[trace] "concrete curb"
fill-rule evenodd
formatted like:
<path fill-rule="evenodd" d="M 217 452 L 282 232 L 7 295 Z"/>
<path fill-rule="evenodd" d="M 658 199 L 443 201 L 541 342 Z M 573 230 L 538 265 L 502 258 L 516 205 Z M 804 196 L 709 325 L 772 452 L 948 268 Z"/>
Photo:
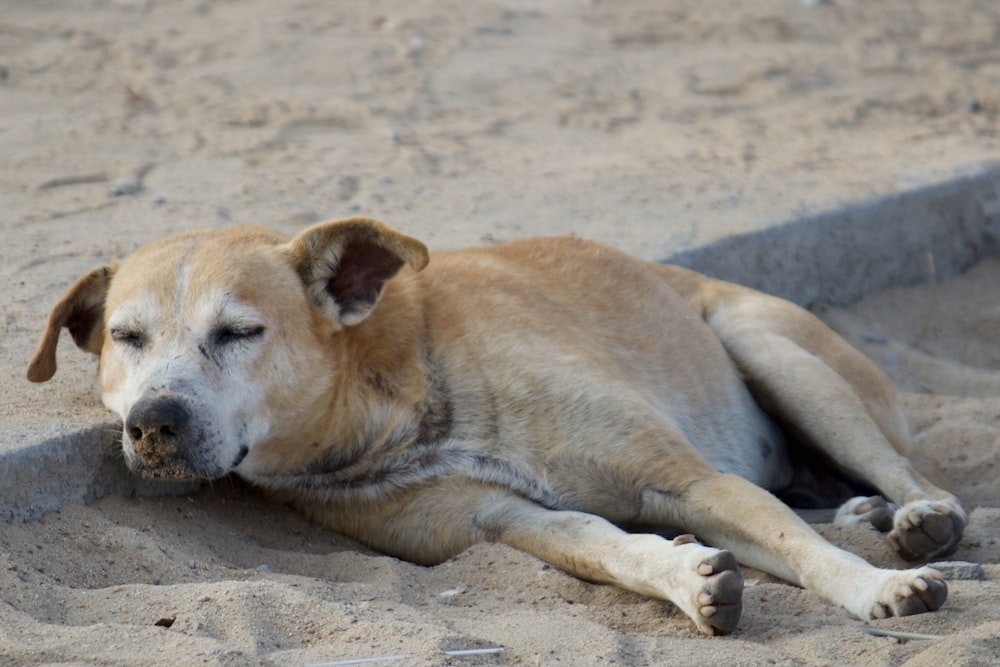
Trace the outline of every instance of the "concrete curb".
<path fill-rule="evenodd" d="M 988 165 L 956 179 L 830 211 L 798 218 L 757 231 L 733 236 L 667 257 L 663 261 L 688 267 L 710 275 L 754 287 L 806 306 L 819 301 L 842 305 L 883 287 L 916 283 L 928 279 L 927 253 L 932 253 L 938 279 L 959 273 L 983 256 L 1000 253 L 1000 165 Z M 0 454 L 0 520 L 28 521 L 59 508 L 65 502 L 90 502 L 108 494 L 147 495 L 190 492 L 198 488 L 199 483 L 146 482 L 130 474 L 122 463 L 119 445 L 119 425 L 109 422 L 97 424 L 56 424 L 46 433 L 9 429 L 0 436 L 14 446 Z"/>
<path fill-rule="evenodd" d="M 938 279 L 962 272 L 981 257 L 1000 252 L 1000 165 L 989 165 L 957 179 L 781 223 L 756 232 L 731 236 L 716 242 L 666 257 L 662 261 L 688 267 L 712 276 L 753 287 L 806 306 L 820 301 L 840 306 L 887 286 L 914 284 L 928 279 L 927 252 L 932 253 Z"/>

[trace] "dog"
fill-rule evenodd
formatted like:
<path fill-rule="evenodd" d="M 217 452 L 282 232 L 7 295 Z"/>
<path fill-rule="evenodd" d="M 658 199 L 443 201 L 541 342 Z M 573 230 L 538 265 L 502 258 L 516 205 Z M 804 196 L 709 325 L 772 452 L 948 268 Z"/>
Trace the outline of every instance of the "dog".
<path fill-rule="evenodd" d="M 184 233 L 145 245 L 118 265 L 103 266 L 81 277 L 54 308 L 26 375 L 34 382 L 48 381 L 56 372 L 56 345 L 64 327 L 80 348 L 98 355 L 103 403 L 123 420 L 123 457 L 132 471 L 149 478 L 213 480 L 233 473 L 293 504 L 312 519 L 382 552 L 420 564 L 435 565 L 482 541 L 505 543 L 585 580 L 614 585 L 675 604 L 707 635 L 733 632 L 743 608 L 739 562 L 811 590 L 866 620 L 938 610 L 947 597 L 947 584 L 933 568 L 883 570 L 827 542 L 773 493 L 793 487 L 806 460 L 879 493 L 847 500 L 836 514 L 840 523 L 886 520 L 887 544 L 905 558 L 928 560 L 954 551 L 968 518 L 958 498 L 923 479 L 908 463 L 909 431 L 894 388 L 877 368 L 807 312 L 786 301 L 677 267 L 640 261 L 610 248 L 575 238 L 550 238 L 430 255 L 424 244 L 365 217 L 315 224 L 292 238 L 257 226 Z"/>

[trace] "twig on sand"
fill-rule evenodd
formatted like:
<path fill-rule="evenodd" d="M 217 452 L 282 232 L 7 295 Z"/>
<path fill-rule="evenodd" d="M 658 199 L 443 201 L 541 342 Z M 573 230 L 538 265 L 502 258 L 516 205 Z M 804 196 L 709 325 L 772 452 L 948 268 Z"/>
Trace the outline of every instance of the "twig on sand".
<path fill-rule="evenodd" d="M 92 173 L 88 174 L 71 175 L 52 179 L 38 185 L 38 190 L 46 190 L 60 187 L 101 182 L 107 181 L 109 177 L 104 173 Z"/>
<path fill-rule="evenodd" d="M 870 635 L 884 637 L 889 637 L 902 640 L 929 640 L 942 639 L 941 635 L 926 634 L 901 631 L 896 631 L 887 629 L 867 627 L 863 630 Z"/>
<path fill-rule="evenodd" d="M 401 654 L 397 655 L 383 656 L 364 658 L 349 659 L 318 663 L 310 663 L 305 667 L 336 667 L 348 665 L 370 664 L 374 663 L 401 660 L 410 657 L 410 654 Z"/>
<path fill-rule="evenodd" d="M 470 656 L 496 654 L 502 653 L 504 649 L 501 647 L 492 647 L 490 648 L 469 649 L 459 650 L 451 650 L 443 651 L 443 653 L 449 656 L 454 657 Z"/>
<path fill-rule="evenodd" d="M 153 161 L 142 165 L 135 171 L 133 176 L 115 181 L 109 185 L 109 195 L 116 196 L 135 194 L 143 189 L 145 176 L 157 165 Z M 105 182 L 109 180 L 108 174 L 101 172 L 95 172 L 86 174 L 77 174 L 54 178 L 40 184 L 37 190 L 46 190 L 75 185 Z"/>

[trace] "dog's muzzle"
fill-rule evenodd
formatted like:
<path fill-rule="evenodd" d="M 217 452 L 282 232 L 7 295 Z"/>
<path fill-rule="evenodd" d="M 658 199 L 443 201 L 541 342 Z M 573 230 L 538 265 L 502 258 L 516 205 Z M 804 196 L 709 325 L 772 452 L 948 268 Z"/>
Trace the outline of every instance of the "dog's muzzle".
<path fill-rule="evenodd" d="M 146 477 L 181 478 L 215 476 L 198 460 L 198 447 L 202 439 L 200 429 L 196 428 L 191 410 L 183 398 L 173 393 L 160 393 L 140 400 L 129 411 L 124 427 L 127 438 L 131 443 L 135 457 L 127 457 L 130 468 Z"/>

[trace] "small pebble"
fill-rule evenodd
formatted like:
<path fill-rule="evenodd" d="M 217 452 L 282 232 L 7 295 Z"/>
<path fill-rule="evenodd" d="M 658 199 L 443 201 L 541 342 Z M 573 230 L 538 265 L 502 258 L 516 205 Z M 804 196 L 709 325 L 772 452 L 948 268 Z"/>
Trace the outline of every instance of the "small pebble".
<path fill-rule="evenodd" d="M 977 98 L 973 97 L 968 99 L 964 104 L 964 108 L 967 112 L 974 113 L 978 113 L 983 110 L 982 105 Z"/>
<path fill-rule="evenodd" d="M 985 572 L 979 563 L 960 561 L 943 561 L 939 562 L 930 563 L 930 566 L 941 572 L 946 580 L 982 581 L 987 578 Z"/>
<path fill-rule="evenodd" d="M 863 334 L 862 338 L 864 342 L 868 343 L 881 344 L 888 344 L 888 338 L 884 335 L 880 333 L 872 332 L 868 332 Z"/>
<path fill-rule="evenodd" d="M 143 184 L 141 180 L 136 178 L 126 178 L 117 180 L 111 183 L 108 188 L 109 195 L 116 197 L 128 195 L 134 195 L 143 190 Z"/>
<path fill-rule="evenodd" d="M 423 48 L 425 44 L 424 39 L 418 36 L 414 36 L 409 39 L 407 45 L 407 50 L 408 54 L 412 56 L 418 54 Z"/>

